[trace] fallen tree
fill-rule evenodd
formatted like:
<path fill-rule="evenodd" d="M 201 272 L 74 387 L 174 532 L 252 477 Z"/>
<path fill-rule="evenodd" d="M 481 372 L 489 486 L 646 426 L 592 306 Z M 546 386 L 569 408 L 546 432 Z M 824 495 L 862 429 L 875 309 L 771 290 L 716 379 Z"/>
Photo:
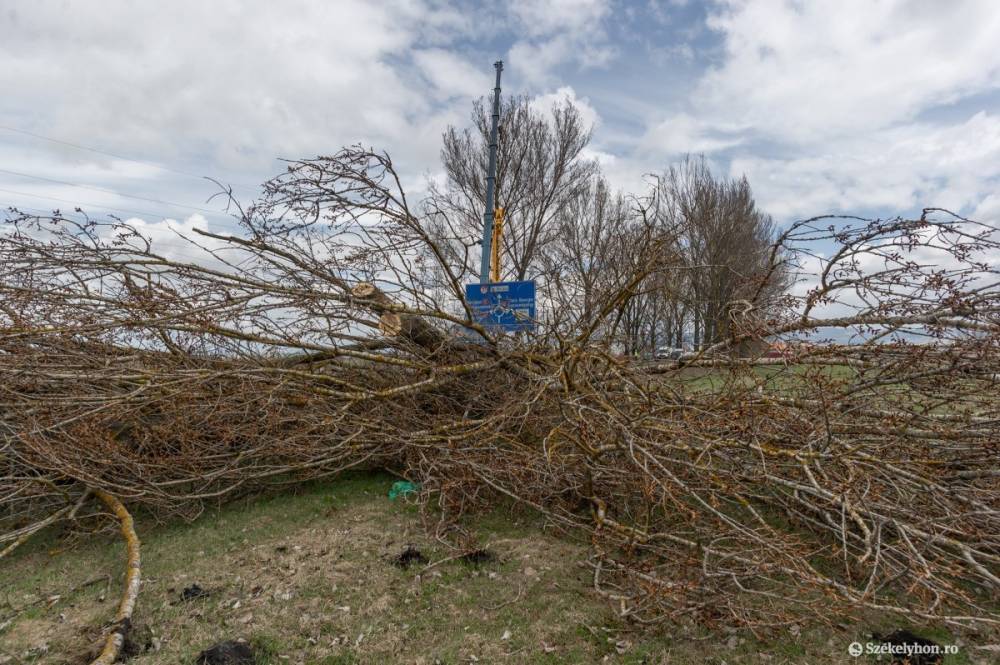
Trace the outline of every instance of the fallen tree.
<path fill-rule="evenodd" d="M 998 230 L 937 209 L 916 219 L 875 220 L 818 218 L 793 225 L 776 241 L 765 272 L 743 275 L 754 297 L 727 305 L 731 322 L 727 339 L 674 360 L 654 362 L 616 356 L 618 323 L 631 297 L 647 288 L 665 288 L 681 269 L 664 249 L 683 221 L 659 219 L 649 198 L 632 201 L 638 237 L 602 284 L 601 306 L 584 317 L 550 312 L 533 333 L 508 338 L 473 321 L 462 287 L 474 278 L 447 262 L 425 214 L 410 208 L 388 156 L 351 148 L 330 157 L 298 162 L 266 186 L 262 200 L 238 212 L 239 234 L 198 230 L 167 254 L 124 221 L 93 221 L 79 215 L 13 216 L 0 241 L 0 543 L 6 554 L 46 526 L 101 518 L 90 496 L 192 518 L 207 505 L 272 485 L 331 476 L 353 467 L 385 468 L 422 483 L 421 499 L 442 510 L 442 524 L 506 497 L 546 514 L 556 525 L 590 534 L 594 588 L 636 621 L 685 620 L 763 627 L 799 620 L 824 621 L 866 607 L 959 624 L 1000 623 L 995 603 L 1000 587 L 1000 389 L 1000 286 L 997 281 Z M 770 273 L 793 265 L 805 282 L 785 296 L 765 287 Z"/>

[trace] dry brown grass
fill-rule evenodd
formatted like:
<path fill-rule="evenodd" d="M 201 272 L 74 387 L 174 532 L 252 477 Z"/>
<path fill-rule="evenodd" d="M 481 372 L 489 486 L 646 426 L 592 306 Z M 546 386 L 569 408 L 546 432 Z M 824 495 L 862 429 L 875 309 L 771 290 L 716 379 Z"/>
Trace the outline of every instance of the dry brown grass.
<path fill-rule="evenodd" d="M 722 629 L 711 633 L 689 623 L 654 632 L 617 617 L 591 586 L 586 566 L 588 546 L 545 531 L 545 522 L 529 513 L 503 508 L 483 515 L 472 528 L 477 543 L 488 544 L 500 561 L 476 567 L 448 558 L 456 552 L 429 537 L 416 507 L 386 499 L 390 477 L 359 475 L 309 488 L 300 495 L 257 500 L 210 512 L 191 525 L 171 524 L 144 529 L 147 574 L 135 620 L 153 633 L 158 649 L 128 661 L 137 665 L 192 663 L 197 652 L 222 639 L 245 638 L 267 650 L 266 662 L 329 665 L 351 663 L 466 663 L 470 662 L 567 663 L 848 663 L 846 645 L 867 631 L 899 626 L 886 616 L 831 629 L 774 630 L 759 639 Z M 41 541 L 20 553 L 0 574 L 8 603 L 21 606 L 41 600 L 16 616 L 0 634 L 0 656 L 38 665 L 74 662 L 99 638 L 119 589 L 120 549 L 110 535 L 56 553 L 49 548 L 58 540 Z M 952 634 L 939 627 L 920 625 L 917 630 L 946 644 L 959 640 L 963 650 L 951 663 L 987 663 L 987 653 L 974 650 L 992 639 L 988 634 Z M 398 569 L 391 561 L 409 543 L 421 550 L 435 566 Z M 180 603 L 179 591 L 195 582 L 211 591 L 207 598 Z M 115 580 L 107 588 L 104 581 L 73 591 L 69 590 L 107 571 Z"/>

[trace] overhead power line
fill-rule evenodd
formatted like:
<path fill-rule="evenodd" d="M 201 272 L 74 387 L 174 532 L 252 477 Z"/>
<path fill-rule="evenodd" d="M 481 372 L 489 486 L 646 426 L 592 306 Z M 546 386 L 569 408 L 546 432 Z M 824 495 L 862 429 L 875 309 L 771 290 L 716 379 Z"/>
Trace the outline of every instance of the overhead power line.
<path fill-rule="evenodd" d="M 53 211 L 29 206 L 24 206 L 16 205 L 12 203 L 3 204 L 4 212 L 9 208 L 14 208 L 20 211 L 32 211 L 44 214 L 49 214 Z"/>
<path fill-rule="evenodd" d="M 122 193 L 111 189 L 89 185 L 80 184 L 62 180 L 15 171 L 0 168 L 0 173 L 4 173 L 17 176 L 66 185 L 73 187 L 112 194 L 121 197 L 130 198 L 143 201 L 150 202 L 212 214 L 218 214 L 219 211 L 211 210 L 170 201 Z"/>
<path fill-rule="evenodd" d="M 239 251 L 240 247 L 233 247 L 213 248 L 209 250 L 190 237 L 178 234 L 178 239 L 165 238 L 161 237 L 149 238 L 156 251 L 167 249 L 189 251 L 193 249 L 199 249 L 205 251 L 220 252 L 224 250 L 234 250 Z M 13 208 L 19 211 L 31 211 L 39 213 L 43 216 L 51 215 L 52 211 L 33 207 L 17 205 L 12 203 L 0 203 L 0 220 L 3 220 L 3 216 L 8 208 Z M 0 236 L 2 236 L 2 228 L 0 228 Z"/>
<path fill-rule="evenodd" d="M 142 164 L 165 171 L 188 177 L 200 179 L 206 179 L 209 177 L 190 172 L 165 166 L 152 161 L 137 159 L 67 141 L 46 136 L 25 130 L 7 126 L 0 125 L 0 130 L 8 131 L 66 146 L 130 162 Z M 250 185 L 229 183 L 233 187 L 256 192 L 258 188 Z"/>
<path fill-rule="evenodd" d="M 47 195 L 0 188 L 0 192 L 2 192 L 39 199 L 45 199 L 69 204 L 75 207 L 91 207 L 95 209 L 106 210 L 110 210 L 149 217 L 163 219 L 171 218 L 171 215 L 165 215 L 161 213 L 156 213 L 148 211 L 141 211 L 126 209 L 108 205 L 76 201 Z"/>

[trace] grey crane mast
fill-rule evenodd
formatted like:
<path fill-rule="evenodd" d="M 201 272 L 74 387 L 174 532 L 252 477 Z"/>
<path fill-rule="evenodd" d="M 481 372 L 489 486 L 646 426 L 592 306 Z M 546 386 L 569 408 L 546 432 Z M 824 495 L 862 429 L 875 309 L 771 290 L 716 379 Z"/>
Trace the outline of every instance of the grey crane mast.
<path fill-rule="evenodd" d="M 498 125 L 500 113 L 501 74 L 503 69 L 503 60 L 498 60 L 494 65 L 496 72 L 496 82 L 494 90 L 492 122 L 490 136 L 488 169 L 486 181 L 486 195 L 483 231 L 480 278 L 480 283 L 485 284 L 496 280 L 491 280 L 491 265 L 494 261 L 493 254 L 501 248 L 492 248 L 494 240 L 494 221 L 496 214 L 495 199 L 495 186 L 497 162 L 498 132 Z"/>

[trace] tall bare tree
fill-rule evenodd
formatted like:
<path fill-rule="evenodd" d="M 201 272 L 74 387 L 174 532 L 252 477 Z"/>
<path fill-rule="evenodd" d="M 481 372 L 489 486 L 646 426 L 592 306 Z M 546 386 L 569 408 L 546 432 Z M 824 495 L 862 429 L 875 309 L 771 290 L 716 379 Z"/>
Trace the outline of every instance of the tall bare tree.
<path fill-rule="evenodd" d="M 590 320 L 599 309 L 606 290 L 613 281 L 613 274 L 622 257 L 622 239 L 629 221 L 628 207 L 623 196 L 612 192 L 604 178 L 594 177 L 585 189 L 569 200 L 555 221 L 559 239 L 547 247 L 544 254 L 546 293 L 556 309 L 575 325 Z"/>
<path fill-rule="evenodd" d="M 597 162 L 582 155 L 591 138 L 591 130 L 578 109 L 567 99 L 555 104 L 546 112 L 538 109 L 527 96 L 502 98 L 496 186 L 496 203 L 507 211 L 501 251 L 504 261 L 504 277 L 521 280 L 536 276 L 542 269 L 541 260 L 544 249 L 558 234 L 560 216 L 576 197 L 591 186 L 591 179 L 598 171 Z M 472 126 L 461 129 L 452 126 L 444 133 L 441 157 L 445 172 L 445 183 L 432 185 L 428 204 L 438 236 L 450 240 L 452 259 L 461 260 L 469 273 L 478 274 L 478 266 L 472 264 L 478 254 L 462 249 L 481 238 L 483 212 L 485 208 L 485 176 L 487 167 L 490 118 L 483 98 L 473 104 Z"/>
<path fill-rule="evenodd" d="M 734 309 L 767 307 L 766 303 L 788 287 L 788 271 L 772 265 L 771 249 L 777 235 L 773 219 L 757 207 L 750 185 L 745 176 L 737 179 L 716 178 L 711 172 L 703 157 L 689 157 L 678 165 L 670 167 L 658 180 L 662 215 L 669 220 L 684 220 L 678 226 L 684 228 L 680 250 L 688 261 L 687 286 L 684 307 L 674 310 L 690 312 L 690 327 L 695 345 L 717 343 L 729 334 Z"/>

